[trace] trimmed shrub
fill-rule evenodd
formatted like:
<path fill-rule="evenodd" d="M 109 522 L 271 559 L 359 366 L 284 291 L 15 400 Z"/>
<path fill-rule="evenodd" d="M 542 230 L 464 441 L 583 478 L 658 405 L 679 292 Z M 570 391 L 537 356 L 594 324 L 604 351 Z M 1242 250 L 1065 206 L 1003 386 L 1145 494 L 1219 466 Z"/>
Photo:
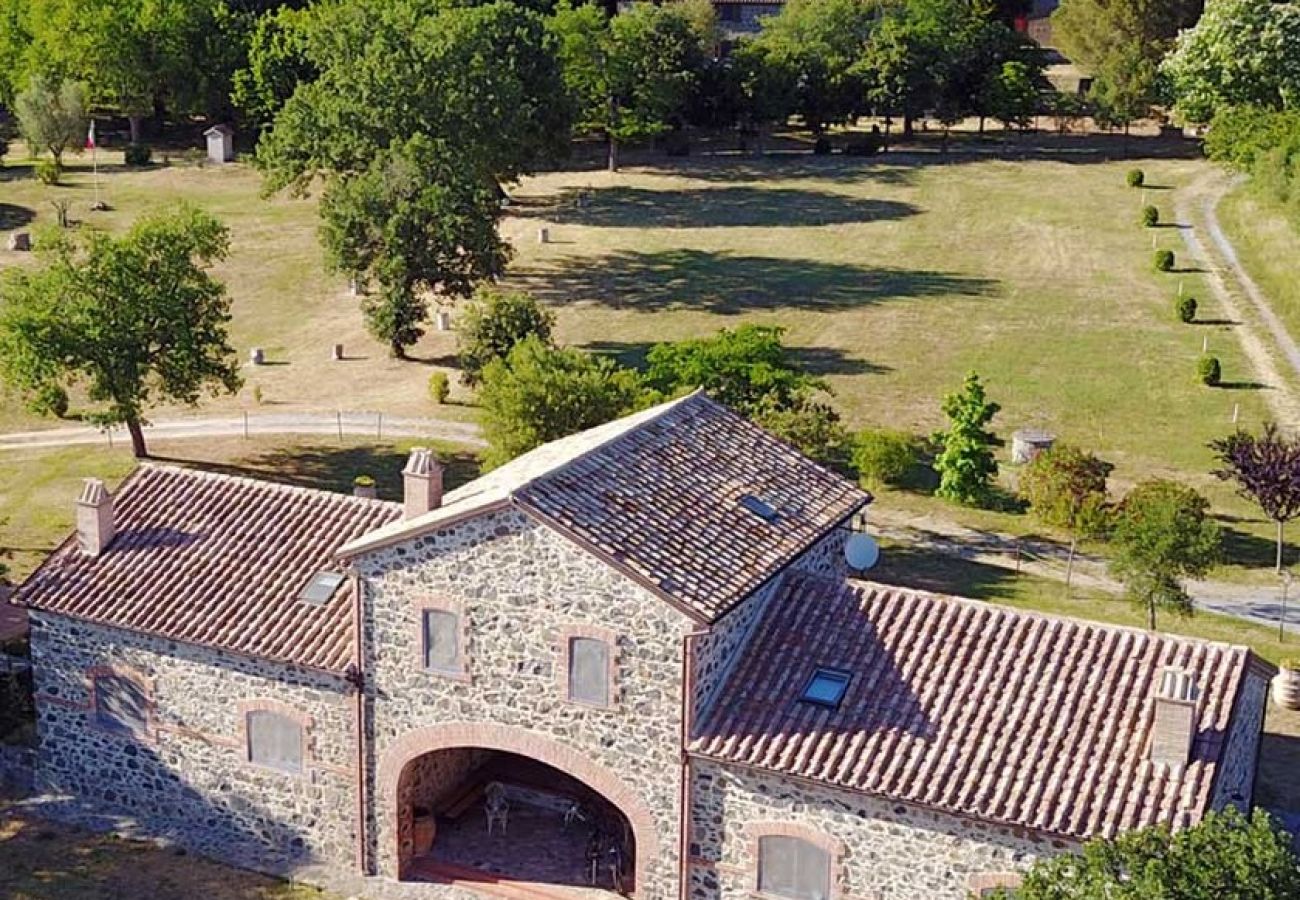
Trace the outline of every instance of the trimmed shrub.
<path fill-rule="evenodd" d="M 903 432 L 883 429 L 868 429 L 859 433 L 854 440 L 851 458 L 852 465 L 864 486 L 886 485 L 897 485 L 903 482 L 918 462 L 918 452 L 917 443 L 913 436 Z"/>
<path fill-rule="evenodd" d="M 1179 320 L 1184 323 L 1192 323 L 1195 319 L 1198 307 L 1196 299 L 1190 296 L 1186 296 L 1178 299 L 1176 302 L 1176 313 Z"/>
<path fill-rule="evenodd" d="M 366 474 L 361 474 L 354 477 L 353 481 L 354 487 L 363 487 L 361 488 L 375 487 L 376 483 L 373 477 Z"/>
<path fill-rule="evenodd" d="M 813 148 L 814 155 L 830 155 L 832 152 L 832 146 L 830 140 L 823 136 L 816 139 Z"/>
<path fill-rule="evenodd" d="M 445 372 L 435 372 L 430 375 L 428 382 L 428 390 L 430 396 L 436 404 L 441 405 L 447 402 L 449 395 L 449 379 Z"/>
<path fill-rule="evenodd" d="M 127 166 L 142 167 L 150 164 L 152 157 L 152 151 L 149 145 L 134 143 L 127 146 L 124 152 L 124 160 Z"/>
<path fill-rule="evenodd" d="M 1153 227 L 1159 224 L 1160 218 L 1158 208 L 1153 205 L 1148 205 L 1143 208 L 1141 218 L 1142 224 L 1146 227 Z"/>
<path fill-rule="evenodd" d="M 67 392 L 60 385 L 49 385 L 41 389 L 30 399 L 29 406 L 30 410 L 39 415 L 51 415 L 62 419 L 67 415 L 69 408 L 69 398 Z"/>
<path fill-rule="evenodd" d="M 40 160 L 36 164 L 34 168 L 35 177 L 44 185 L 51 186 L 59 184 L 62 172 L 60 165 L 52 160 Z"/>
<path fill-rule="evenodd" d="M 1169 272 L 1173 270 L 1176 261 L 1176 257 L 1173 250 L 1166 249 L 1156 250 L 1154 257 L 1154 265 L 1157 271 L 1164 272 Z"/>
<path fill-rule="evenodd" d="M 1130 169 L 1126 176 L 1126 181 L 1129 187 L 1142 187 L 1145 183 L 1145 172 L 1141 169 Z"/>
<path fill-rule="evenodd" d="M 1221 382 L 1221 364 L 1217 357 L 1207 355 L 1200 358 L 1197 367 L 1197 375 L 1200 382 L 1208 386 L 1218 386 Z"/>

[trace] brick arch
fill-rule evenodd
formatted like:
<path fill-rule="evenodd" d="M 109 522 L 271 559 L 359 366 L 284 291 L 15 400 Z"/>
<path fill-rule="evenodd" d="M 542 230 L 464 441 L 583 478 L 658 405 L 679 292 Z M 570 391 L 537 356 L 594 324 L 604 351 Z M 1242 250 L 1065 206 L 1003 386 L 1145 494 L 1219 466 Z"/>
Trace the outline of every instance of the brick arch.
<path fill-rule="evenodd" d="M 459 748 L 480 748 L 517 754 L 540 761 L 577 779 L 598 792 L 627 818 L 635 840 L 635 870 L 638 892 L 659 854 L 659 841 L 654 817 L 636 792 L 609 769 L 573 748 L 527 729 L 493 723 L 448 723 L 414 730 L 401 736 L 386 749 L 379 761 L 377 783 L 381 815 L 390 828 L 395 856 L 400 853 L 397 843 L 398 792 L 402 773 L 410 762 L 430 752 Z"/>

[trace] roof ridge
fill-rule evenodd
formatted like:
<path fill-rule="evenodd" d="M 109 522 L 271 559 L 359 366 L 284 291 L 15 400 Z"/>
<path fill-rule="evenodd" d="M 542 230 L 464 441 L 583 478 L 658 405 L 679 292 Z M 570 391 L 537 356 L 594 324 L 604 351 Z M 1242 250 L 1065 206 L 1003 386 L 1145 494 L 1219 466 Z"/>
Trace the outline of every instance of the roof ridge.
<path fill-rule="evenodd" d="M 168 472 L 200 480 L 244 484 L 265 490 L 327 498 L 331 501 L 341 501 L 360 506 L 401 508 L 400 502 L 370 498 L 319 488 L 315 488 L 245 475 L 238 475 L 185 466 L 147 461 L 140 461 L 136 467 L 118 487 L 118 493 L 131 482 L 140 472 L 150 470 Z"/>
<path fill-rule="evenodd" d="M 954 603 L 978 609 L 994 609 L 1029 619 L 1066 623 L 1136 635 L 1150 639 L 1163 640 L 1229 649 L 1257 656 L 1248 645 L 1167 632 L 1151 631 L 1140 627 L 1100 621 L 1076 616 L 1025 609 L 992 601 L 904 586 L 850 577 L 841 582 L 841 588 L 857 593 L 869 590 L 904 592 L 917 598 Z M 834 583 L 835 579 L 810 573 L 799 572 L 795 577 L 802 581 L 824 581 Z"/>
<path fill-rule="evenodd" d="M 610 437 L 587 448 L 580 453 L 552 468 L 534 475 L 508 489 L 508 495 L 513 498 L 520 492 L 535 483 L 560 474 L 595 453 L 616 446 L 619 442 L 632 436 L 651 423 L 658 421 L 670 412 L 677 410 L 697 397 L 719 406 L 704 393 L 703 388 L 697 388 L 687 394 L 631 414 L 632 416 L 657 410 L 654 414 L 630 427 L 617 432 Z M 615 418 L 607 425 L 620 421 Z"/>

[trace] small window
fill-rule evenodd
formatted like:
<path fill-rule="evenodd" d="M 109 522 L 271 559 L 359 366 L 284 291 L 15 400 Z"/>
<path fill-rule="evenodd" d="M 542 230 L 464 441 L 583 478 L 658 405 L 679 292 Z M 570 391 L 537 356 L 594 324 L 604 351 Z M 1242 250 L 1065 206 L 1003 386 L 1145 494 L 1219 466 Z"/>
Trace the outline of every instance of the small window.
<path fill-rule="evenodd" d="M 252 763 L 290 773 L 301 773 L 303 761 L 302 756 L 303 734 L 301 722 L 275 711 L 249 711 L 246 722 L 248 750 L 248 759 Z"/>
<path fill-rule="evenodd" d="M 325 604 L 333 595 L 344 580 L 344 576 L 338 573 L 330 572 L 322 572 L 316 574 L 298 596 L 301 601 L 318 606 Z"/>
<path fill-rule="evenodd" d="M 94 678 L 95 721 L 98 725 L 106 730 L 121 734 L 140 736 L 148 732 L 149 702 L 144 686 L 131 678 L 114 675 L 102 675 Z"/>
<path fill-rule="evenodd" d="M 428 609 L 423 612 L 424 668 L 446 672 L 457 672 L 461 671 L 460 618 L 455 612 L 435 609 Z"/>
<path fill-rule="evenodd" d="M 802 697 L 803 701 L 838 709 L 851 679 L 850 673 L 835 669 L 819 668 L 814 673 L 804 690 Z"/>
<path fill-rule="evenodd" d="M 767 522 L 775 521 L 778 517 L 778 513 L 773 504 L 752 495 L 746 494 L 741 496 L 739 502 L 742 507 Z"/>
<path fill-rule="evenodd" d="M 830 884 L 830 855 L 825 849 L 802 839 L 786 836 L 764 836 L 759 840 L 758 888 L 761 893 L 796 900 L 828 900 Z"/>
<path fill-rule="evenodd" d="M 569 640 L 569 699 L 598 706 L 608 706 L 610 701 L 610 679 L 609 675 L 610 659 L 609 644 L 599 639 L 576 637 Z"/>

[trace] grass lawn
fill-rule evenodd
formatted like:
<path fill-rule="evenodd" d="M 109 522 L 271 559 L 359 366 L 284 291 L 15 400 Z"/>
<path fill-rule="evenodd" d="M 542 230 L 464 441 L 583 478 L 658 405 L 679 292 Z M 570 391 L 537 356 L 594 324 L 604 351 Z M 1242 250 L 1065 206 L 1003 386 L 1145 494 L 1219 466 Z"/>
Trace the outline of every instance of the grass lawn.
<path fill-rule="evenodd" d="M 1274 310 L 1293 336 L 1300 335 L 1300 278 L 1297 273 L 1300 257 L 1300 227 L 1287 218 L 1281 205 L 1263 196 L 1247 183 L 1237 187 L 1226 196 L 1219 206 L 1219 218 L 1221 226 L 1237 251 L 1241 263 L 1270 301 Z"/>
<path fill-rule="evenodd" d="M 401 470 L 412 445 L 434 446 L 449 465 L 445 475 L 447 489 L 463 484 L 477 473 L 477 458 L 472 451 L 428 441 L 409 440 L 377 443 L 348 439 L 343 442 L 317 438 L 254 438 L 246 440 L 235 438 L 221 440 L 158 442 L 151 449 L 156 461 L 349 493 L 356 475 L 368 474 L 376 480 L 380 498 L 401 500 Z M 83 477 L 100 476 L 113 487 L 132 470 L 136 462 L 119 443 L 117 449 L 77 447 L 65 449 L 0 454 L 0 516 L 9 519 L 0 529 L 0 550 L 10 550 L 11 578 L 21 581 L 74 527 L 74 501 Z"/>
<path fill-rule="evenodd" d="M 306 886 L 297 886 L 265 876 L 224 866 L 146 842 L 127 840 L 45 823 L 0 800 L 0 895 L 9 900 L 122 900 L 127 897 L 163 900 L 331 900 L 331 896 Z"/>

